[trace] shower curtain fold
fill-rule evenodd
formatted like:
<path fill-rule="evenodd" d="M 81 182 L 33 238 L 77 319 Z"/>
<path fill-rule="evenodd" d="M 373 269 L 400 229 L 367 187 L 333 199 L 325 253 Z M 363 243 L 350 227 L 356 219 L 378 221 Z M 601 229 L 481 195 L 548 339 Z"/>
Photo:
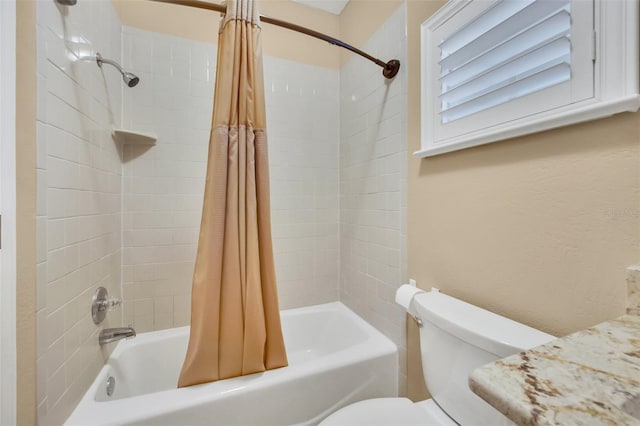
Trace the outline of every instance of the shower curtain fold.
<path fill-rule="evenodd" d="M 191 325 L 189 345 L 178 383 L 178 388 L 287 366 L 287 360 L 280 322 L 271 234 L 266 121 L 259 20 L 255 0 L 228 0 L 227 11 L 221 25 L 218 47 L 218 65 L 202 219 L 192 287 Z"/>

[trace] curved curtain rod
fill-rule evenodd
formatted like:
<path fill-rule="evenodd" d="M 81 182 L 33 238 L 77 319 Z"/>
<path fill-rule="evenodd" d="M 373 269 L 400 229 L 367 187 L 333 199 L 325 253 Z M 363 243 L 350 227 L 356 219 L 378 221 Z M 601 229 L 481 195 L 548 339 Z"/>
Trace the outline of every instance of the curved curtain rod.
<path fill-rule="evenodd" d="M 391 79 L 398 73 L 400 66 L 400 61 L 393 59 L 385 63 L 381 60 L 370 55 L 363 51 L 335 38 L 299 25 L 262 15 L 260 15 L 260 21 L 305 34 L 325 41 L 331 44 L 344 48 L 365 58 L 383 68 L 383 74 L 386 78 Z M 227 8 L 224 5 L 197 0 L 149 0 L 152 1 L 192 7 L 225 13 Z"/>

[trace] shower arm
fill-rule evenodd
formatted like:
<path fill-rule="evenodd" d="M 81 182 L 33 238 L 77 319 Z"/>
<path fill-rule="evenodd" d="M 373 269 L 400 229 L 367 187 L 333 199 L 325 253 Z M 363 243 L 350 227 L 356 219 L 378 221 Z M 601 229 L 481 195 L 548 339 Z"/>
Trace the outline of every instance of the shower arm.
<path fill-rule="evenodd" d="M 342 41 L 327 35 L 299 25 L 262 15 L 260 15 L 260 21 L 305 34 L 325 41 L 329 43 L 346 49 L 361 56 L 383 68 L 383 76 L 391 80 L 398 73 L 400 66 L 400 62 L 395 59 L 385 62 L 372 56 L 365 52 Z M 205 1 L 195 0 L 149 0 L 151 1 L 186 6 L 224 13 L 226 12 L 226 6 L 221 4 L 211 3 Z"/>
<path fill-rule="evenodd" d="M 83 60 L 88 60 L 95 61 L 98 66 L 101 70 L 104 63 L 111 65 L 117 69 L 120 73 L 124 82 L 130 87 L 135 87 L 140 81 L 139 77 L 134 74 L 123 69 L 121 65 L 115 61 L 105 58 L 97 51 L 95 56 L 83 56 L 78 59 Z"/>
<path fill-rule="evenodd" d="M 102 64 L 105 63 L 109 64 L 115 67 L 119 70 L 121 74 L 124 74 L 125 72 L 120 64 L 119 64 L 113 60 L 107 59 L 108 58 L 103 58 L 100 53 L 96 53 L 95 59 L 99 67 L 102 68 Z"/>

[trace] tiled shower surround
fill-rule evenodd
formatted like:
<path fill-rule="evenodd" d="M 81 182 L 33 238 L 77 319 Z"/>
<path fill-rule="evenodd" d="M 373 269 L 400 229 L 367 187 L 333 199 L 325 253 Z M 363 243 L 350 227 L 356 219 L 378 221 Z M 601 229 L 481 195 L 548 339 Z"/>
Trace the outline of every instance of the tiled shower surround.
<path fill-rule="evenodd" d="M 123 173 L 123 271 L 124 322 L 132 324 L 139 332 L 188 325 L 190 314 L 190 292 L 201 214 L 215 76 L 216 49 L 213 45 L 126 27 L 123 31 L 124 66 L 142 78 L 139 85 L 124 92 L 123 126 L 156 133 L 159 141 L 153 146 L 125 145 Z M 271 182 L 272 225 L 280 307 L 288 308 L 334 301 L 339 298 L 339 72 L 271 57 L 264 57 Z"/>
<path fill-rule="evenodd" d="M 123 321 L 141 332 L 189 324 L 190 288 L 197 243 L 202 204 L 212 106 L 216 51 L 204 44 L 130 28 L 123 27 L 123 65 L 140 77 L 139 86 L 124 91 L 123 124 L 126 128 L 154 132 L 159 138 L 154 146 L 128 144 L 124 146 L 123 169 Z"/>
<path fill-rule="evenodd" d="M 100 329 L 93 324 L 89 310 L 93 293 L 98 286 L 105 286 L 113 297 L 121 297 L 121 146 L 111 138 L 111 126 L 119 125 L 122 104 L 121 95 L 122 80 L 115 70 L 107 68 L 101 71 L 93 61 L 78 59 L 97 50 L 106 57 L 119 59 L 121 55 L 121 24 L 109 2 L 80 2 L 65 12 L 53 2 L 37 1 L 36 5 L 37 69 L 37 282 L 37 412 L 39 425 L 61 424 L 91 383 L 104 362 L 105 356 L 97 341 Z M 119 326 L 121 322 L 119 315 L 112 315 L 102 326 Z"/>
<path fill-rule="evenodd" d="M 395 291 L 400 283 L 406 282 L 406 158 L 407 154 L 406 121 L 406 95 L 405 26 L 406 8 L 404 3 L 363 46 L 364 50 L 379 58 L 399 59 L 403 65 L 398 74 L 391 82 L 381 76 L 380 69 L 359 57 L 352 57 L 341 71 L 341 145 L 340 149 L 341 275 L 340 300 L 394 341 L 400 350 L 400 390 L 406 389 L 406 346 L 405 313 L 395 302 Z"/>
<path fill-rule="evenodd" d="M 96 339 L 101 328 L 131 324 L 140 332 L 189 324 L 190 289 L 199 229 L 215 75 L 216 46 L 122 26 L 109 1 L 81 2 L 69 9 L 46 1 L 36 2 L 38 63 L 37 164 L 38 171 L 37 394 L 39 424 L 62 424 L 98 372 L 113 345 L 100 349 Z M 405 68 L 391 83 L 382 77 L 379 68 L 355 56 L 339 71 L 271 57 L 264 58 L 270 161 L 272 222 L 279 297 L 282 309 L 341 300 L 383 332 L 401 348 L 401 379 L 405 379 L 404 313 L 393 304 L 393 290 L 406 279 L 405 266 Z M 378 57 L 404 59 L 405 9 L 403 5 L 363 47 Z M 111 296 L 124 298 L 123 308 L 110 313 L 106 322 L 95 327 L 88 312 L 92 295 L 99 284 L 107 287 Z M 141 78 L 135 88 L 126 88 L 116 70 L 106 65 L 101 71 L 93 61 L 78 58 L 98 52 L 116 60 Z M 112 139 L 112 126 L 154 133 L 159 137 L 155 145 L 138 145 Z"/>

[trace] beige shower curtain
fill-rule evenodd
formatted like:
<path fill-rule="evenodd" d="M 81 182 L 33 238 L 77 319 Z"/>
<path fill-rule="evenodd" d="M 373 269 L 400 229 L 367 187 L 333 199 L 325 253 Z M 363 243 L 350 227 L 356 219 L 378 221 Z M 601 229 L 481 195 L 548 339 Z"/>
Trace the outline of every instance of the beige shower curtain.
<path fill-rule="evenodd" d="M 279 314 L 271 236 L 266 123 L 259 18 L 255 0 L 227 0 L 227 9 L 219 34 L 215 96 L 202 221 L 192 287 L 191 328 L 188 350 L 178 383 L 182 387 L 286 366 L 287 362 Z"/>

